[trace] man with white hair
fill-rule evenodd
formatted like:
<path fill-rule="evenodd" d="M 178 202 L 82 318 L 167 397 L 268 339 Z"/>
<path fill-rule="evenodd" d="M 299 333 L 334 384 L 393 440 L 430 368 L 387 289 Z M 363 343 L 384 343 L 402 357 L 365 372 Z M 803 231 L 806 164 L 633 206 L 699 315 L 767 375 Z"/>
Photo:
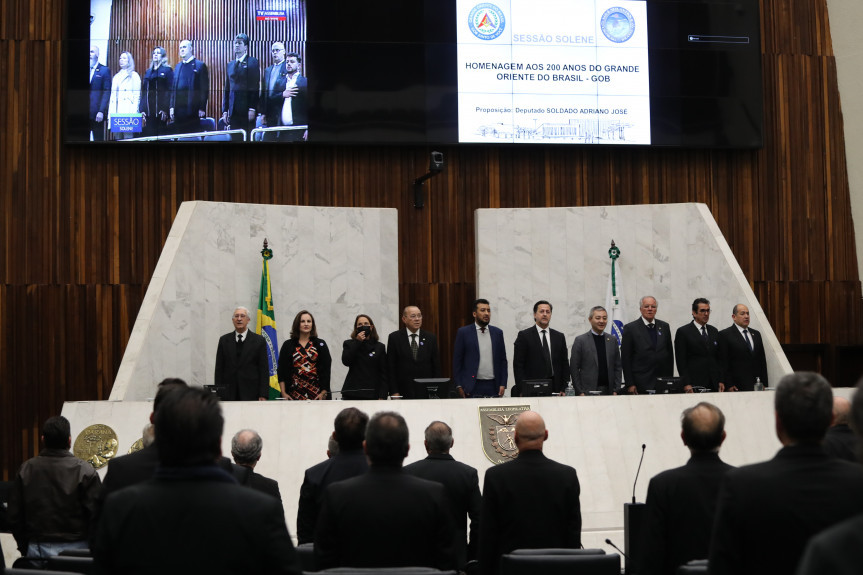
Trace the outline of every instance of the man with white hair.
<path fill-rule="evenodd" d="M 232 467 L 234 476 L 240 484 L 275 497 L 281 502 L 281 497 L 277 481 L 261 475 L 254 471 L 257 464 L 261 457 L 263 444 L 262 438 L 256 431 L 249 429 L 243 429 L 235 434 L 232 439 L 231 453 L 235 463 Z"/>
<path fill-rule="evenodd" d="M 235 330 L 224 335 L 219 339 L 215 369 L 215 382 L 220 398 L 224 401 L 247 400 L 266 401 L 269 396 L 269 370 L 266 352 L 266 343 L 263 337 L 249 330 L 250 312 L 246 307 L 238 306 L 233 313 L 232 320 Z"/>

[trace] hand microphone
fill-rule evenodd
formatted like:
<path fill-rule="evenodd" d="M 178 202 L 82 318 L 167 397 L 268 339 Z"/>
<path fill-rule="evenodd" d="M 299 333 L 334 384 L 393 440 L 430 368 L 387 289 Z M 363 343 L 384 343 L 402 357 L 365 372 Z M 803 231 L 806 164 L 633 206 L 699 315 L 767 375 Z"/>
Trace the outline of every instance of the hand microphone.
<path fill-rule="evenodd" d="M 609 539 L 607 537 L 604 542 L 609 545 L 619 552 L 626 560 L 627 564 L 629 564 L 630 560 L 628 556 L 618 547 Z"/>
<path fill-rule="evenodd" d="M 633 485 L 632 502 L 634 505 L 636 502 L 635 491 L 638 477 L 643 460 L 646 447 L 646 444 L 642 444 L 642 452 L 634 483 Z"/>

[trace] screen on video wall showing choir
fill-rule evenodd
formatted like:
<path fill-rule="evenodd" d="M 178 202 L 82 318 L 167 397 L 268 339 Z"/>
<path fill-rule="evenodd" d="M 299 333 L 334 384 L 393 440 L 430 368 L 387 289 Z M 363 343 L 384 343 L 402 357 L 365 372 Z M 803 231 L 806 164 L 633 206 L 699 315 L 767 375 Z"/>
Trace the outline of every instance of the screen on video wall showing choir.
<path fill-rule="evenodd" d="M 762 145 L 762 95 L 758 0 L 381 0 L 371 3 L 335 0 L 90 0 L 89 15 L 76 3 L 69 4 L 65 121 L 67 142 L 210 142 L 303 144 L 522 144 L 756 148 Z M 89 51 L 89 72 L 83 68 L 84 51 Z"/>

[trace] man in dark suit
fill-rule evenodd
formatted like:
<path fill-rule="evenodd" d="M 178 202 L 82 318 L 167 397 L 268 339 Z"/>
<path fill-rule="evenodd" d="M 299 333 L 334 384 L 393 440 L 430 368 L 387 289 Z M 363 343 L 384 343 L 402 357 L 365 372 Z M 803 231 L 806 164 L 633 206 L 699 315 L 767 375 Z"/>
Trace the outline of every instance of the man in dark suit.
<path fill-rule="evenodd" d="M 261 91 L 261 101 L 257 111 L 261 117 L 261 126 L 266 127 L 275 127 L 281 125 L 281 115 L 284 102 L 284 93 L 287 82 L 287 75 L 285 61 L 285 45 L 281 42 L 273 42 L 271 49 L 273 64 L 265 69 L 262 79 Z M 265 133 L 264 140 L 273 141 L 280 139 L 280 132 Z"/>
<path fill-rule="evenodd" d="M 771 573 L 794 573 L 806 543 L 813 535 L 843 520 L 863 512 L 862 472 L 860 465 L 829 457 L 820 444 L 832 419 L 832 388 L 821 375 L 809 372 L 798 372 L 783 377 L 775 392 L 776 433 L 783 447 L 773 459 L 762 463 L 745 466 L 727 473 L 721 487 L 710 549 L 710 572 L 720 575 L 741 575 Z"/>
<path fill-rule="evenodd" d="M 591 391 L 599 391 L 604 395 L 617 395 L 622 389 L 622 368 L 619 347 L 615 338 L 604 332 L 608 321 L 607 311 L 602 306 L 594 306 L 589 313 L 590 331 L 575 338 L 571 353 L 570 366 L 575 393 L 582 396 Z"/>
<path fill-rule="evenodd" d="M 93 141 L 105 141 L 105 122 L 111 93 L 112 77 L 109 67 L 99 64 L 99 48 L 94 45 L 90 45 L 90 84 L 88 117 L 89 121 L 89 130 L 92 131 Z"/>
<path fill-rule="evenodd" d="M 422 324 L 422 313 L 417 306 L 406 306 L 401 319 L 406 328 L 389 334 L 387 345 L 387 359 L 389 374 L 390 396 L 413 398 L 414 378 L 433 378 L 440 377 L 441 371 L 439 354 L 436 337 L 428 331 L 419 331 Z"/>
<path fill-rule="evenodd" d="M 208 68 L 205 63 L 197 59 L 194 54 L 194 46 L 190 40 L 184 39 L 179 46 L 179 54 L 180 60 L 175 69 L 170 104 L 170 117 L 174 124 L 174 133 L 192 133 L 201 131 L 200 119 L 206 117 L 206 111 L 209 94 L 209 87 Z"/>
<path fill-rule="evenodd" d="M 180 387 L 166 396 L 155 416 L 155 428 L 160 464 L 153 479 L 113 493 L 107 498 L 93 549 L 97 568 L 103 573 L 153 573 L 157 572 L 196 573 L 289 573 L 299 575 L 300 570 L 280 503 L 270 496 L 239 486 L 231 475 L 215 464 L 221 453 L 221 439 L 224 423 L 218 399 L 211 393 L 202 389 Z M 158 553 L 141 549 L 142 542 Z"/>
<path fill-rule="evenodd" d="M 691 456 L 686 465 L 660 473 L 651 479 L 647 490 L 646 513 L 642 530 L 645 535 L 644 552 L 639 573 L 643 575 L 674 575 L 677 567 L 695 559 L 707 559 L 709 551 L 709 545 L 720 484 L 726 472 L 734 468 L 719 459 L 719 449 L 726 436 L 724 429 L 725 417 L 720 409 L 710 403 L 702 402 L 684 411 L 681 420 L 682 428 L 681 437 L 685 446 L 689 448 Z"/>
<path fill-rule="evenodd" d="M 461 397 L 502 397 L 507 387 L 508 369 L 503 333 L 499 328 L 490 325 L 491 312 L 488 300 L 478 298 L 473 305 L 474 322 L 457 330 L 453 356 L 453 377 L 457 391 Z"/>
<path fill-rule="evenodd" d="M 233 475 L 240 484 L 267 494 L 282 501 L 277 481 L 258 474 L 254 470 L 261 457 L 263 443 L 261 437 L 255 430 L 245 429 L 236 433 L 232 439 L 231 452 L 235 465 L 232 466 Z"/>
<path fill-rule="evenodd" d="M 722 373 L 722 379 L 727 391 L 753 391 L 757 377 L 766 388 L 768 384 L 768 377 L 765 351 L 760 333 L 749 327 L 750 315 L 748 307 L 742 304 L 734 305 L 732 317 L 733 325 L 719 332 L 719 344 L 718 348 L 720 369 Z"/>
<path fill-rule="evenodd" d="M 849 425 L 849 416 L 851 408 L 850 402 L 845 397 L 835 396 L 833 406 L 833 422 L 826 432 L 823 444 L 824 450 L 828 455 L 853 462 L 858 462 L 860 455 L 859 438 Z"/>
<path fill-rule="evenodd" d="M 285 89 L 282 95 L 288 105 L 283 107 L 281 117 L 281 125 L 292 126 L 308 125 L 307 79 L 298 71 L 303 60 L 298 53 L 292 52 L 285 55 Z M 306 141 L 308 137 L 308 129 L 301 130 L 297 129 L 287 131 L 282 133 L 281 139 L 289 141 Z"/>
<path fill-rule="evenodd" d="M 246 130 L 247 134 L 255 127 L 256 109 L 259 104 L 260 72 L 259 63 L 257 59 L 248 55 L 249 36 L 241 32 L 235 38 L 233 44 L 235 57 L 227 63 L 225 83 L 223 93 L 222 120 L 232 129 L 241 129 Z"/>
<path fill-rule="evenodd" d="M 645 393 L 655 388 L 656 377 L 672 377 L 674 370 L 674 359 L 670 328 L 669 324 L 655 318 L 658 307 L 656 299 L 651 296 L 643 296 L 640 302 L 641 317 L 625 325 L 621 347 L 621 359 L 625 386 L 629 394 Z"/>
<path fill-rule="evenodd" d="M 335 453 L 328 449 L 328 459 L 306 470 L 300 492 L 297 519 L 297 535 L 299 544 L 314 542 L 316 526 L 325 488 L 332 483 L 365 474 L 368 470 L 368 462 L 362 446 L 369 418 L 367 414 L 353 407 L 341 410 L 334 420 L 334 430 L 331 437 L 336 443 L 338 447 Z"/>
<path fill-rule="evenodd" d="M 461 569 L 470 560 L 475 559 L 477 550 L 481 508 L 481 496 L 478 485 L 478 475 L 475 468 L 457 461 L 448 453 L 454 444 L 451 428 L 444 422 L 434 421 L 426 428 L 424 444 L 428 457 L 404 467 L 405 472 L 443 485 L 447 493 L 450 511 L 456 531 L 455 540 L 457 561 L 456 566 Z M 466 515 L 470 522 L 470 535 L 468 544 L 466 524 Z"/>
<path fill-rule="evenodd" d="M 567 347 L 564 334 L 549 327 L 553 307 L 548 301 L 540 300 L 533 307 L 535 325 L 519 332 L 514 343 L 513 363 L 515 383 L 512 389 L 511 396 L 516 397 L 521 395 L 521 385 L 525 380 L 542 379 L 552 379 L 552 392 L 563 396 L 570 374 Z"/>
<path fill-rule="evenodd" d="M 266 352 L 266 342 L 263 337 L 248 329 L 250 314 L 247 308 L 239 307 L 234 310 L 232 318 L 235 330 L 220 337 L 217 350 L 215 369 L 215 384 L 219 390 L 220 398 L 225 401 L 244 400 L 253 400 L 266 401 L 269 396 L 269 368 Z"/>
<path fill-rule="evenodd" d="M 417 566 L 446 570 L 455 568 L 455 531 L 443 485 L 404 473 L 402 463 L 409 450 L 409 433 L 404 418 L 395 412 L 378 412 L 368 423 L 364 445 L 364 450 L 370 462 L 369 473 L 329 485 L 325 492 L 315 535 L 315 552 L 320 570 L 337 567 L 394 567 Z"/>
<path fill-rule="evenodd" d="M 716 328 L 708 324 L 710 313 L 710 302 L 704 298 L 698 298 L 693 301 L 692 310 L 693 321 L 679 328 L 675 335 L 674 348 L 679 376 L 682 378 L 685 392 L 689 393 L 693 392 L 693 386 L 698 386 L 721 392 L 725 390 L 725 386 L 722 380 L 718 361 L 719 333 Z"/>
<path fill-rule="evenodd" d="M 581 544 L 580 484 L 575 469 L 546 458 L 542 452 L 543 444 L 549 436 L 542 417 L 534 411 L 525 411 L 519 415 L 515 428 L 515 442 L 519 453 L 517 458 L 487 470 L 485 474 L 481 517 L 479 559 L 481 573 L 488 575 L 497 573 L 501 555 L 523 548 L 579 548 Z"/>

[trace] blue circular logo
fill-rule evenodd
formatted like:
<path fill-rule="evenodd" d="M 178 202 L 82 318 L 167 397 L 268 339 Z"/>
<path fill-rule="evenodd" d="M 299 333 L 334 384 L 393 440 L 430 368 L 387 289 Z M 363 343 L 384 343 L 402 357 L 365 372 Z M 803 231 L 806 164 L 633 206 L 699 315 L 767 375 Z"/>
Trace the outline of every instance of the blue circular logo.
<path fill-rule="evenodd" d="M 622 43 L 628 41 L 634 33 L 635 29 L 635 22 L 631 13 L 627 10 L 621 7 L 612 7 L 605 11 L 601 18 L 600 26 L 603 33 L 608 40 L 617 43 Z"/>
<path fill-rule="evenodd" d="M 495 5 L 490 3 L 482 3 L 475 6 L 471 11 L 468 18 L 468 25 L 472 33 L 478 38 L 482 40 L 492 40 L 498 38 L 504 30 L 505 26 L 505 18 L 501 9 Z"/>

